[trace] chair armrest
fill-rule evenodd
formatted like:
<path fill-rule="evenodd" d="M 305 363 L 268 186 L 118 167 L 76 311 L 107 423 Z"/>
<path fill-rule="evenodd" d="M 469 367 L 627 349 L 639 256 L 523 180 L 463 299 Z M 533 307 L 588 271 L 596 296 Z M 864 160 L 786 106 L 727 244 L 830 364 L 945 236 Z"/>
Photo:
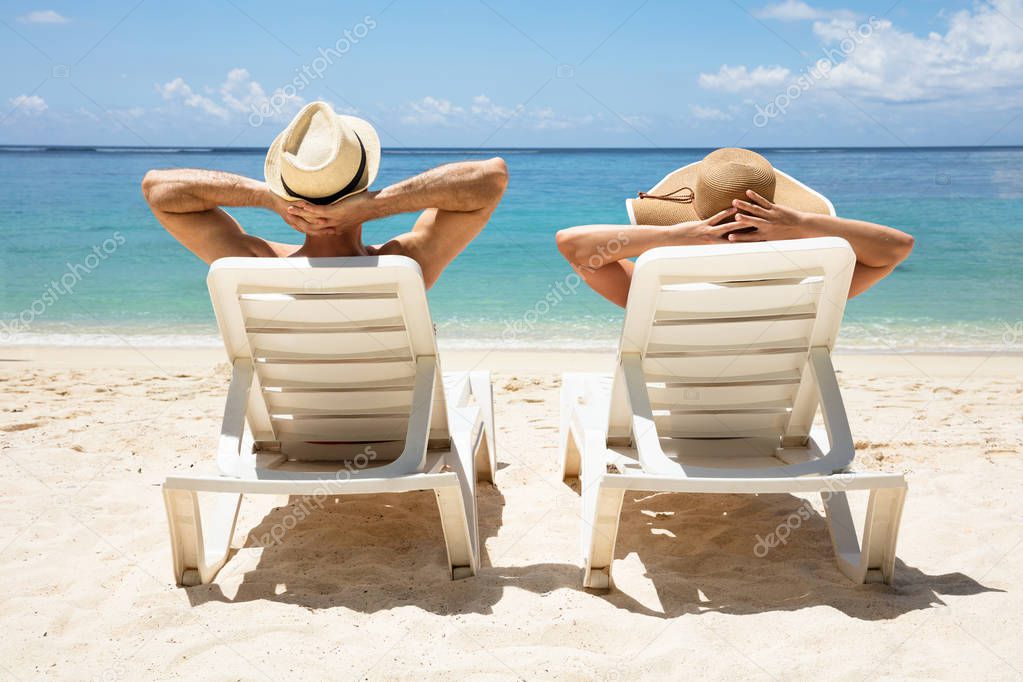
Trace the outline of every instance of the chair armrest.
<path fill-rule="evenodd" d="M 841 471 L 851 464 L 855 456 L 855 448 L 847 416 L 829 351 L 826 347 L 815 347 L 810 349 L 809 364 L 820 395 L 820 406 L 830 447 L 828 452 L 818 461 L 822 463 L 827 462 L 832 471 Z"/>
<path fill-rule="evenodd" d="M 681 466 L 667 457 L 660 444 L 659 436 L 652 412 L 640 355 L 636 353 L 623 353 L 621 357 L 622 367 L 626 383 L 632 414 L 632 437 L 638 454 L 638 458 L 645 472 L 651 474 L 684 476 L 685 472 Z"/>
<path fill-rule="evenodd" d="M 437 361 L 435 356 L 418 356 L 416 360 L 416 371 L 412 399 L 412 403 L 403 451 L 393 462 L 373 471 L 377 475 L 403 475 L 422 471 L 426 457 L 433 408 L 434 390 L 437 377 Z"/>
<path fill-rule="evenodd" d="M 241 449 L 244 439 L 247 407 L 253 379 L 254 367 L 251 358 L 239 358 L 234 361 L 232 368 L 232 376 L 228 391 L 218 444 L 216 460 L 218 469 L 223 475 L 238 476 L 243 463 L 251 465 L 251 462 L 244 461 Z"/>

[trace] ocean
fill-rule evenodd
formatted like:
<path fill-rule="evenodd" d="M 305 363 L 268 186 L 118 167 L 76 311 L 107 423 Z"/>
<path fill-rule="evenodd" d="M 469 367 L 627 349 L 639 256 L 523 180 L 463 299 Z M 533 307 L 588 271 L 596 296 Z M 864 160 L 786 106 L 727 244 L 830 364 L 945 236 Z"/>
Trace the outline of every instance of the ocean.
<path fill-rule="evenodd" d="M 146 169 L 169 167 L 215 168 L 261 178 L 263 149 L 0 147 L 0 233 L 3 239 L 0 291 L 0 345 L 215 345 L 219 341 L 205 286 L 206 266 L 168 236 L 146 207 L 138 185 Z M 1023 148 L 760 149 L 773 164 L 830 197 L 840 215 L 889 224 L 914 234 L 917 245 L 912 256 L 882 283 L 849 303 L 839 345 L 842 350 L 862 352 L 1023 352 Z M 555 249 L 554 233 L 562 227 L 592 223 L 628 223 L 623 200 L 649 188 L 669 171 L 703 157 L 709 149 L 410 149 L 385 150 L 377 188 L 445 162 L 499 154 L 507 160 L 511 181 L 503 202 L 480 237 L 452 265 L 428 295 L 442 348 L 607 349 L 617 342 L 623 312 L 582 287 L 565 294 L 571 271 Z M 279 241 L 301 241 L 301 236 L 267 211 L 240 209 L 231 211 L 248 231 Z M 378 242 L 411 226 L 414 214 L 367 224 L 366 240 Z"/>

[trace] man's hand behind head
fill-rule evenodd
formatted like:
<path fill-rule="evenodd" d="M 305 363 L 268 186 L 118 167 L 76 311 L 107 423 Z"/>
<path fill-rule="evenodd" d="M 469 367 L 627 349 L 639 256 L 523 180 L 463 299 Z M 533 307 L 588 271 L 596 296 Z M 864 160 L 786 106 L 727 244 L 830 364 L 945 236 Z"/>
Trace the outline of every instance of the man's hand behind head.
<path fill-rule="evenodd" d="M 298 230 L 314 235 L 337 234 L 356 227 L 372 218 L 365 209 L 371 201 L 375 192 L 364 191 L 347 197 L 333 204 L 317 205 L 306 201 L 286 202 L 285 214 L 303 226 Z"/>
<path fill-rule="evenodd" d="M 327 221 L 310 215 L 306 215 L 291 209 L 297 204 L 307 202 L 293 202 L 271 193 L 271 207 L 290 227 L 303 234 L 317 236 L 337 233 L 331 227 L 327 225 Z"/>

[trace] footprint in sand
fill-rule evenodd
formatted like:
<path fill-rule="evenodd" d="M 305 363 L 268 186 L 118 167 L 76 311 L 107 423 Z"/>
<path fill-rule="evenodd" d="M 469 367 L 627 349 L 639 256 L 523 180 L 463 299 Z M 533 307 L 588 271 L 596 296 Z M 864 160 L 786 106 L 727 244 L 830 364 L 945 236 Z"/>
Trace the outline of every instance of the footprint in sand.
<path fill-rule="evenodd" d="M 14 424 L 2 427 L 0 429 L 5 432 L 14 432 L 27 430 L 39 427 L 41 425 L 37 422 L 26 422 L 22 423 Z"/>
<path fill-rule="evenodd" d="M 501 388 L 507 391 L 512 391 L 512 392 L 520 390 L 526 385 L 516 377 L 512 377 L 511 379 L 505 382 Z"/>

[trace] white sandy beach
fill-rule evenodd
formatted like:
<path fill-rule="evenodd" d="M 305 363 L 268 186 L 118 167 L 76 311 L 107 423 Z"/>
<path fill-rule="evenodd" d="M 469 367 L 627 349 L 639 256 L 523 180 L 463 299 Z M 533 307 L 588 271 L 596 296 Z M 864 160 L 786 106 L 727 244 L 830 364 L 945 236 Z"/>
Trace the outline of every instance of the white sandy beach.
<path fill-rule="evenodd" d="M 0 531 L 0 578 L 4 582 L 0 679 L 523 679 L 626 680 L 645 678 L 762 679 L 1018 679 L 1023 665 L 1023 356 L 839 355 L 836 359 L 862 468 L 908 472 L 910 490 L 900 535 L 895 586 L 854 586 L 836 569 L 824 520 L 814 514 L 764 559 L 753 555 L 756 538 L 776 529 L 803 501 L 791 496 L 627 495 L 617 550 L 615 593 L 581 590 L 577 491 L 558 480 L 558 374 L 565 369 L 607 370 L 614 358 L 600 353 L 444 353 L 444 369 L 490 368 L 494 372 L 499 464 L 496 487 L 483 486 L 479 499 L 484 566 L 476 578 L 448 581 L 441 532 L 433 494 L 341 498 L 315 511 L 275 544 L 260 547 L 258 538 L 286 514 L 287 497 L 246 498 L 233 545 L 235 553 L 213 584 L 186 589 L 174 587 L 160 484 L 167 473 L 212 457 L 226 391 L 227 368 L 220 350 L 5 348 L 0 350 L 3 527 Z"/>

